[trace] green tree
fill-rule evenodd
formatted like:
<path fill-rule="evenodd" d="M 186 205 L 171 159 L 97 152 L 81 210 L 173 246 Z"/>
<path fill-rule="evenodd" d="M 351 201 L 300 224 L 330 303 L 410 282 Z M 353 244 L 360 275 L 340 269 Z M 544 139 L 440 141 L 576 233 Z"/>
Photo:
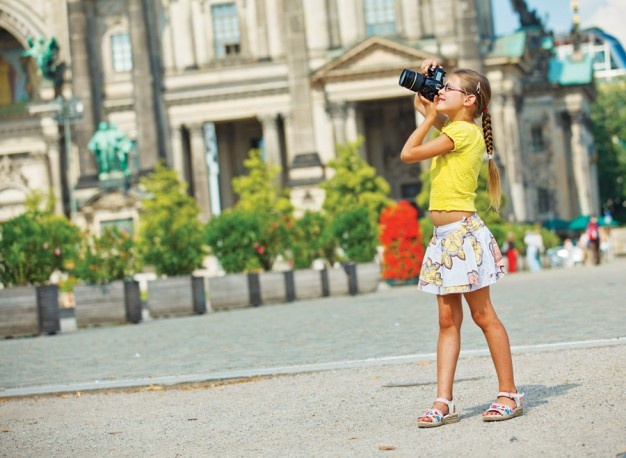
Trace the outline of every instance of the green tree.
<path fill-rule="evenodd" d="M 331 178 L 320 185 L 327 192 L 322 208 L 332 216 L 357 207 L 364 207 L 368 209 L 375 233 L 377 231 L 378 221 L 381 212 L 393 201 L 389 198 L 390 186 L 384 178 L 377 175 L 375 168 L 369 165 L 358 152 L 364 140 L 360 137 L 357 141 L 338 146 L 337 159 L 328 162 L 328 166 L 334 169 L 335 173 Z"/>
<path fill-rule="evenodd" d="M 280 188 L 275 179 L 280 170 L 279 166 L 270 166 L 263 160 L 260 149 L 252 149 L 244 163 L 248 173 L 233 179 L 232 185 L 239 198 L 233 209 L 227 210 L 220 215 L 211 219 L 207 225 L 206 234 L 207 243 L 225 271 L 230 272 L 257 270 L 262 269 L 267 271 L 271 270 L 278 256 L 287 252 L 290 247 L 290 230 L 293 225 L 293 207 L 291 203 L 289 190 Z"/>
<path fill-rule="evenodd" d="M 55 200 L 53 195 L 48 196 L 41 193 L 33 193 L 27 199 L 25 212 L 0 225 L 0 282 L 5 286 L 39 285 L 48 283 L 51 275 L 55 270 L 62 271 L 67 261 L 75 256 L 80 238 L 80 230 L 64 216 L 54 214 Z"/>
<path fill-rule="evenodd" d="M 598 168 L 600 197 L 603 208 L 608 209 L 616 220 L 626 224 L 626 180 L 626 112 L 623 108 L 626 103 L 626 79 L 623 78 L 615 81 L 599 84 L 597 97 L 592 108 L 592 127 L 595 146 L 598 157 Z"/>
<path fill-rule="evenodd" d="M 205 253 L 203 224 L 198 220 L 199 208 L 195 200 L 186 193 L 187 185 L 179 179 L 177 172 L 159 164 L 153 173 L 141 179 L 141 183 L 148 195 L 142 202 L 142 212 L 140 216 L 139 245 L 144 263 L 155 267 L 157 274 L 162 275 L 174 276 L 191 274 L 195 269 L 201 266 Z"/>

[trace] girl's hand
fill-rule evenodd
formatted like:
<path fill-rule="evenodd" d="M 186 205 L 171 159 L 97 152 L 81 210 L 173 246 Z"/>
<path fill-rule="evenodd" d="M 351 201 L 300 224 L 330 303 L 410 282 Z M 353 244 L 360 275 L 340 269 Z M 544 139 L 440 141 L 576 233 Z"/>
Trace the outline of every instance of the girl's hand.
<path fill-rule="evenodd" d="M 427 76 L 428 75 L 428 71 L 432 66 L 432 68 L 439 67 L 441 66 L 439 62 L 435 59 L 425 59 L 420 66 L 420 70 L 423 75 Z"/>
<path fill-rule="evenodd" d="M 436 104 L 438 100 L 438 96 L 435 96 L 434 100 L 432 101 L 422 96 L 418 93 L 415 93 L 414 104 L 415 108 L 423 114 L 425 118 L 429 118 L 434 121 L 437 116 Z M 419 106 L 423 107 L 423 111 L 419 110 Z"/>

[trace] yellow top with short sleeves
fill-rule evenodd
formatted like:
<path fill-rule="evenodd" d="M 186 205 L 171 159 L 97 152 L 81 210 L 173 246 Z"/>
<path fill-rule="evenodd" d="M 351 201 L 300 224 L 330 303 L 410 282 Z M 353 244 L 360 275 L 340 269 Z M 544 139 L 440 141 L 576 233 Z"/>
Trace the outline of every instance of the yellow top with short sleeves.
<path fill-rule="evenodd" d="M 440 132 L 446 135 L 454 142 L 454 148 L 447 153 L 434 157 L 431 166 L 431 186 L 429 210 L 458 211 L 476 211 L 475 205 L 476 191 L 478 184 L 478 177 L 483 160 L 483 155 L 485 148 L 485 144 L 481 128 L 475 124 L 463 121 L 457 121 L 446 124 Z"/>

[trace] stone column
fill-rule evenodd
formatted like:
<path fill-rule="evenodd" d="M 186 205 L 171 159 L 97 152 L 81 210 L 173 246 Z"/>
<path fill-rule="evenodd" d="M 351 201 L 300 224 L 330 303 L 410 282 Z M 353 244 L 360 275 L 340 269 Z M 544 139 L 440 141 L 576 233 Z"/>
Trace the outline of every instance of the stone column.
<path fill-rule="evenodd" d="M 502 157 L 505 168 L 510 190 L 511 206 L 516 221 L 526 221 L 528 216 L 526 210 L 523 168 L 521 162 L 521 155 L 522 155 L 518 122 L 518 115 L 514 97 L 502 95 L 494 107 L 495 111 L 492 115 L 495 119 L 492 124 L 494 129 L 495 154 Z"/>
<path fill-rule="evenodd" d="M 81 177 L 96 177 L 98 173 L 95 159 L 87 145 L 95 129 L 96 121 L 94 115 L 93 83 L 90 69 L 91 55 L 89 41 L 89 24 L 94 22 L 89 20 L 85 5 L 92 6 L 90 2 L 86 2 L 82 0 L 67 0 L 68 19 L 70 42 L 72 84 L 73 94 L 82 101 L 84 109 L 82 122 L 76 124 L 74 132 L 74 140 L 79 149 L 79 157 Z"/>
<path fill-rule="evenodd" d="M 347 107 L 345 102 L 329 102 L 327 105 L 327 112 L 331 120 L 333 127 L 334 139 L 335 145 L 342 144 L 346 144 L 346 127 Z"/>
<path fill-rule="evenodd" d="M 170 3 L 169 10 L 171 25 L 175 61 L 177 70 L 182 70 L 195 67 L 195 63 L 189 3 L 189 0 L 180 0 Z"/>
<path fill-rule="evenodd" d="M 480 40 L 476 5 L 474 0 L 456 0 L 456 25 L 457 39 L 459 48 L 458 67 L 470 68 L 482 73 L 483 63 L 481 53 L 481 44 Z"/>
<path fill-rule="evenodd" d="M 277 118 L 277 114 L 261 115 L 260 120 L 262 124 L 263 134 L 264 150 L 266 154 L 266 158 L 265 159 L 268 164 L 282 167 L 281 151 L 280 140 L 278 131 Z"/>
<path fill-rule="evenodd" d="M 287 47 L 287 60 L 292 111 L 292 135 L 293 155 L 312 152 L 316 151 L 314 132 L 314 125 L 312 113 L 311 91 L 309 75 L 310 71 L 308 64 L 307 46 L 305 32 L 303 7 L 301 0 L 281 0 L 279 4 L 284 28 L 284 42 Z"/>
<path fill-rule="evenodd" d="M 571 144 L 573 171 L 580 211 L 582 215 L 589 215 L 594 213 L 590 183 L 589 168 L 589 158 L 587 146 L 584 141 L 584 137 L 583 133 L 585 129 L 583 115 L 582 113 L 570 113 L 571 119 Z"/>
<path fill-rule="evenodd" d="M 185 173 L 184 162 L 184 155 L 182 139 L 182 125 L 172 126 L 170 137 L 171 146 L 172 154 L 172 165 L 173 169 L 177 171 L 182 179 L 186 179 Z"/>
<path fill-rule="evenodd" d="M 361 123 L 357 116 L 356 107 L 354 102 L 347 102 L 345 106 L 346 113 L 345 132 L 346 138 L 346 142 L 352 142 L 356 141 L 358 137 L 361 130 L 359 125 Z"/>
<path fill-rule="evenodd" d="M 133 64 L 132 74 L 134 97 L 134 107 L 136 115 L 137 136 L 136 138 L 139 157 L 140 171 L 150 171 L 156 166 L 160 154 L 157 133 L 159 126 L 156 120 L 155 96 L 152 71 L 150 60 L 151 49 L 149 45 L 146 27 L 146 17 L 143 7 L 143 0 L 128 0 L 129 25 Z"/>
<path fill-rule="evenodd" d="M 208 49 L 205 31 L 205 23 L 203 15 L 204 2 L 194 1 L 191 4 L 191 22 L 193 34 L 193 41 L 196 59 L 196 65 L 200 67 L 201 66 L 208 63 L 210 59 L 210 54 Z"/>
<path fill-rule="evenodd" d="M 267 23 L 266 0 L 255 0 L 256 14 L 256 35 L 257 57 L 262 60 L 270 58 L 269 50 L 267 28 Z"/>
<path fill-rule="evenodd" d="M 202 222 L 208 221 L 211 215 L 208 173 L 203 129 L 201 124 L 189 125 L 191 162 L 192 168 L 191 172 L 192 174 L 191 178 L 193 182 L 194 196 L 200 208 L 200 218 Z"/>

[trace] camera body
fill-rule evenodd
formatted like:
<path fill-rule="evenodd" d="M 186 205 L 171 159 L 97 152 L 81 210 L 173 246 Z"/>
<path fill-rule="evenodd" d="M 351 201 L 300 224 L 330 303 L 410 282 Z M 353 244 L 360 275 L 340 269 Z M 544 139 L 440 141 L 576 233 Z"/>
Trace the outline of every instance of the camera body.
<path fill-rule="evenodd" d="M 404 69 L 401 74 L 399 80 L 399 85 L 419 94 L 431 101 L 433 101 L 435 97 L 443 86 L 443 79 L 446 73 L 442 67 L 430 67 L 428 70 L 428 77 L 416 72 L 408 69 Z"/>

